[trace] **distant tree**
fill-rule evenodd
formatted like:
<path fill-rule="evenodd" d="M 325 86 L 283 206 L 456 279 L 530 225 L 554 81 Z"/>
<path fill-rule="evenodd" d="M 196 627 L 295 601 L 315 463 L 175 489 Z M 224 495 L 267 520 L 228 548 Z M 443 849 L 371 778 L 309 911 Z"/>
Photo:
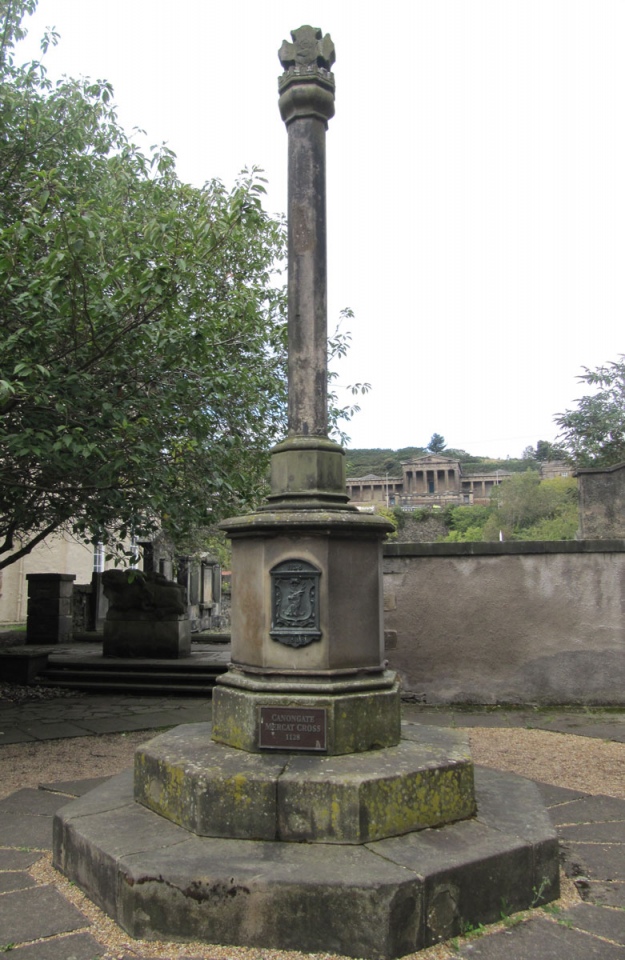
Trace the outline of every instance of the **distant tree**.
<path fill-rule="evenodd" d="M 547 539 L 573 539 L 577 528 L 577 483 L 575 479 L 559 477 L 542 482 L 537 471 L 528 470 L 523 473 L 513 475 L 494 488 L 491 495 L 491 503 L 494 509 L 484 526 L 483 535 L 485 540 L 499 540 L 499 531 L 504 532 L 504 539 L 530 540 Z"/>
<path fill-rule="evenodd" d="M 483 505 L 461 506 L 447 508 L 444 512 L 443 518 L 449 530 L 448 536 L 444 537 L 444 542 L 453 542 L 482 541 L 484 527 L 493 511 L 492 507 Z"/>
<path fill-rule="evenodd" d="M 466 451 L 460 448 L 446 448 L 445 449 L 445 456 L 459 460 L 463 464 L 472 464 L 481 461 L 483 458 L 470 454 Z"/>
<path fill-rule="evenodd" d="M 584 373 L 578 377 L 580 381 L 594 388 L 594 392 L 576 400 L 577 408 L 556 415 L 555 420 L 561 431 L 560 436 L 569 455 L 578 465 L 590 467 L 606 467 L 625 460 L 625 355 L 620 355 L 619 360 L 593 369 L 584 368 Z"/>
<path fill-rule="evenodd" d="M 539 440 L 536 446 L 535 459 L 540 462 L 544 462 L 554 460 L 559 460 L 566 457 L 566 450 L 562 445 L 542 440 Z"/>
<path fill-rule="evenodd" d="M 536 450 L 530 445 L 523 449 L 522 456 L 523 461 L 534 461 L 537 459 L 536 454 Z"/>
<path fill-rule="evenodd" d="M 437 433 L 434 433 L 431 438 L 428 444 L 427 448 L 430 453 L 435 454 L 441 454 L 446 447 L 445 438 L 441 435 Z"/>

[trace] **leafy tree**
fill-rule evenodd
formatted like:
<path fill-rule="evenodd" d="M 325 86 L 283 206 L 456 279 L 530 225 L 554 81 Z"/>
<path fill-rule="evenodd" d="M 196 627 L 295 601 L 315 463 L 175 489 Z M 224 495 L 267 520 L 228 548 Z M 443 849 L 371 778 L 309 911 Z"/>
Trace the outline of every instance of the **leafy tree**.
<path fill-rule="evenodd" d="M 476 505 L 472 506 L 460 506 L 447 508 L 444 513 L 444 520 L 449 529 L 449 534 L 444 538 L 445 542 L 482 541 L 482 529 L 492 513 L 492 508 L 484 505 Z"/>
<path fill-rule="evenodd" d="M 499 532 L 503 531 L 505 539 L 529 540 L 550 539 L 574 539 L 578 524 L 577 495 L 577 483 L 575 479 L 560 477 L 542 482 L 537 471 L 529 470 L 506 479 L 491 492 L 491 502 L 494 508 L 483 530 L 483 540 L 499 540 Z"/>
<path fill-rule="evenodd" d="M 542 440 L 538 440 L 536 447 L 535 459 L 539 462 L 543 462 L 553 460 L 558 460 L 566 458 L 566 450 L 562 445 Z"/>
<path fill-rule="evenodd" d="M 491 495 L 491 502 L 497 511 L 501 522 L 514 529 L 528 525 L 543 515 L 544 510 L 540 487 L 540 476 L 538 472 L 528 469 L 523 473 L 507 478 L 493 488 Z"/>
<path fill-rule="evenodd" d="M 593 392 L 576 400 L 578 408 L 556 415 L 555 420 L 561 431 L 560 435 L 569 454 L 578 465 L 589 467 L 606 467 L 625 460 L 625 355 L 620 355 L 618 360 L 593 369 L 584 368 L 584 373 L 578 377 L 580 381 L 594 388 Z"/>
<path fill-rule="evenodd" d="M 440 454 L 444 451 L 446 446 L 444 437 L 438 433 L 434 433 L 431 438 L 428 444 L 427 448 L 430 453 L 435 454 Z"/>
<path fill-rule="evenodd" d="M 231 190 L 212 180 L 199 189 L 179 181 L 172 152 L 162 148 L 146 157 L 139 152 L 117 123 L 109 83 L 67 79 L 52 85 L 39 62 L 16 66 L 14 46 L 23 34 L 22 18 L 35 9 L 36 0 L 0 0 L 0 525 L 0 568 L 14 561 L 55 530 L 67 526 L 84 537 L 118 545 L 132 534 L 143 539 L 162 525 L 175 541 L 254 500 L 265 481 L 266 451 L 284 428 L 284 291 L 274 283 L 275 265 L 284 251 L 283 225 L 263 212 L 263 183 L 256 171 L 244 173 Z"/>

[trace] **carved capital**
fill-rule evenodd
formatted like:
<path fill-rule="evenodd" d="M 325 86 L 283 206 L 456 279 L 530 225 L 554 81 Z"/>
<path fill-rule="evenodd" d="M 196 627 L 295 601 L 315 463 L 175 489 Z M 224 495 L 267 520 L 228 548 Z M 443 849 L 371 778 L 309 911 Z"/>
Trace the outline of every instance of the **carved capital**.
<path fill-rule="evenodd" d="M 314 65 L 329 72 L 335 61 L 335 49 L 334 44 L 329 34 L 323 36 L 320 29 L 305 25 L 291 32 L 292 43 L 284 40 L 279 52 L 280 61 L 285 71 L 297 67 L 308 67 Z"/>
<path fill-rule="evenodd" d="M 283 41 L 278 57 L 285 71 L 279 79 L 280 108 L 283 119 L 287 124 L 298 117 L 315 116 L 326 121 L 334 115 L 334 79 L 331 68 L 335 60 L 335 51 L 334 44 L 329 34 L 323 35 L 320 29 L 305 25 L 291 32 L 292 42 Z"/>

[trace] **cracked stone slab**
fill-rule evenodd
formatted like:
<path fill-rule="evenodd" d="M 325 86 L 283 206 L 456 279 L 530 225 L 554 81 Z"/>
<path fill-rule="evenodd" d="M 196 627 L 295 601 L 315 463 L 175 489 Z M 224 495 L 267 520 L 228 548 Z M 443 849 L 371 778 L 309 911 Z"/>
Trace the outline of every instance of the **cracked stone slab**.
<path fill-rule="evenodd" d="M 361 957 L 373 950 L 377 955 L 400 955 L 416 948 L 422 921 L 422 888 L 414 873 L 375 855 L 362 846 L 341 847 L 195 837 L 184 846 L 128 858 L 122 863 L 118 922 L 134 936 L 151 939 L 158 935 L 186 939 L 190 933 L 205 941 L 271 948 L 280 942 L 280 949 L 341 952 Z"/>
<path fill-rule="evenodd" d="M 50 783 L 39 784 L 38 789 L 42 791 L 53 792 L 74 797 L 82 796 L 104 783 L 110 778 L 108 777 L 96 777 L 87 779 L 64 781 L 57 781 Z"/>

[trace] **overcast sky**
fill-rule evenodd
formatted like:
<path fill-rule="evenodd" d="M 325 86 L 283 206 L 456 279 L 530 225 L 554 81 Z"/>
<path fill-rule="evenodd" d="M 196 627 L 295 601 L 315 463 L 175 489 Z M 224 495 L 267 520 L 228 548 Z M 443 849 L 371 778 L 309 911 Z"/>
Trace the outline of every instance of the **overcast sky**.
<path fill-rule="evenodd" d="M 230 184 L 243 166 L 261 165 L 269 180 L 268 209 L 286 210 L 286 132 L 277 108 L 278 47 L 291 30 L 307 22 L 331 34 L 336 47 L 336 112 L 327 136 L 329 284 L 329 329 L 344 306 L 353 308 L 351 355 L 338 366 L 342 384 L 368 380 L 373 388 L 348 430 L 353 448 L 425 445 L 434 431 L 444 435 L 448 445 L 486 456 L 519 456 L 526 445 L 556 438 L 553 415 L 571 405 L 582 389 L 576 379 L 582 368 L 614 360 L 625 350 L 621 334 L 625 302 L 625 2 L 614 0 L 272 0 L 40 0 L 21 59 L 34 55 L 44 26 L 57 26 L 62 41 L 46 58 L 50 75 L 87 75 L 112 81 L 122 124 L 147 130 L 147 144 L 167 141 L 177 154 L 180 177 L 198 185 L 215 176 Z"/>

